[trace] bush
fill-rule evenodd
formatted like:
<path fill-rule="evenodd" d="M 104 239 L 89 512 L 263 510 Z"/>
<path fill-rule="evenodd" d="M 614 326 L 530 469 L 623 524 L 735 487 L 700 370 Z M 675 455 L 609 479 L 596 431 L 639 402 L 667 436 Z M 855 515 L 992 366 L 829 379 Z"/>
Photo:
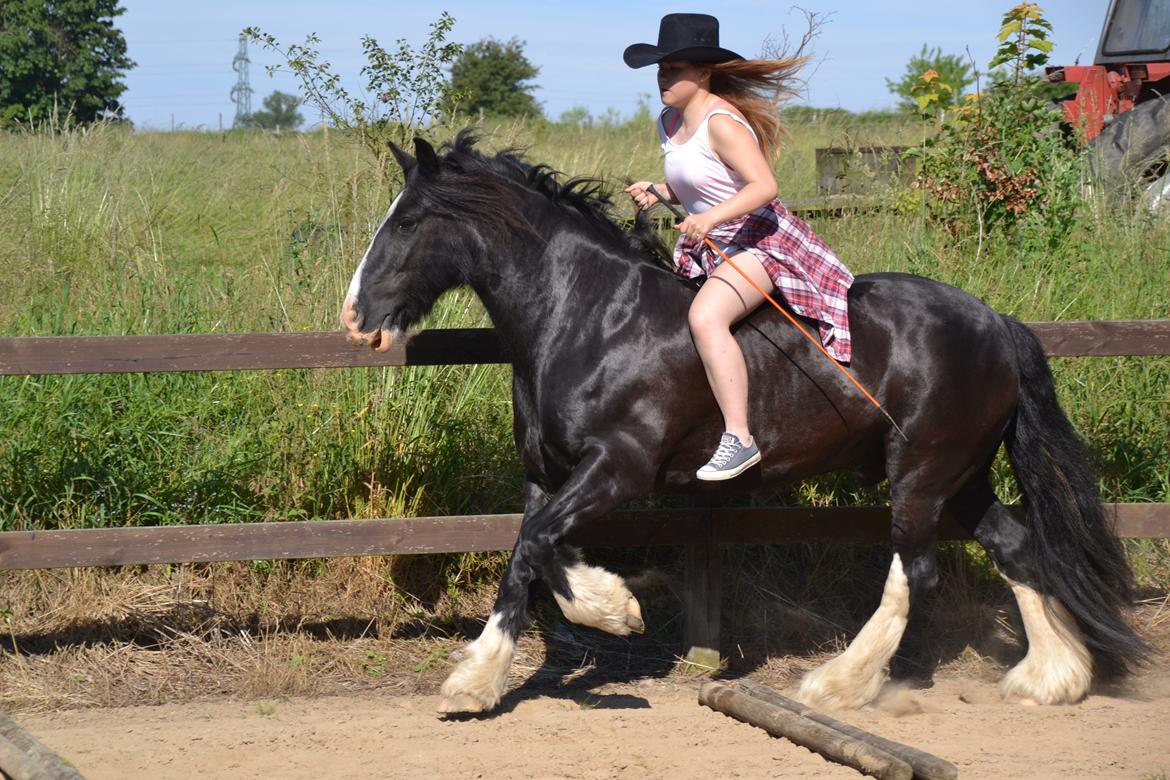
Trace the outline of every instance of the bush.
<path fill-rule="evenodd" d="M 955 238 L 1000 234 L 1032 244 L 1051 245 L 1062 241 L 1076 220 L 1083 166 L 1076 146 L 1060 132 L 1057 114 L 1041 91 L 1042 79 L 1029 74 L 1048 60 L 1050 26 L 1035 3 L 1020 3 L 1005 14 L 999 37 L 1003 43 L 989 67 L 1007 66 L 1006 70 L 993 71 L 990 90 L 968 96 L 935 135 L 914 152 L 920 157 L 919 177 L 914 185 L 926 193 L 927 212 Z M 943 96 L 944 86 L 928 70 L 913 93 L 925 113 Z"/>

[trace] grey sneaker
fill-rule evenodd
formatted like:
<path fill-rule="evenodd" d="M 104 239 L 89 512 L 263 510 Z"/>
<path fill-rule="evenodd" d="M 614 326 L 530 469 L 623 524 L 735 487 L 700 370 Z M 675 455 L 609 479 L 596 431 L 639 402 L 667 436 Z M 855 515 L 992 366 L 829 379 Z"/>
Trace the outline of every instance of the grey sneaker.
<path fill-rule="evenodd" d="M 732 433 L 725 432 L 716 451 L 708 463 L 701 467 L 695 474 L 698 479 L 706 481 L 720 481 L 734 478 L 761 460 L 761 454 L 755 441 L 749 446 L 744 446 L 740 439 Z"/>

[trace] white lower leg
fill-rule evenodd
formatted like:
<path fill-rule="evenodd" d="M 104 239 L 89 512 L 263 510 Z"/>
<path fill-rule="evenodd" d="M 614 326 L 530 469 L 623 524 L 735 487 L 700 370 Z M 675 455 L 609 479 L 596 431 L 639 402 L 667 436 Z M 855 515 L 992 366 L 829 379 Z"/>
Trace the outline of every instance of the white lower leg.
<path fill-rule="evenodd" d="M 1016 597 L 1028 640 L 1028 650 L 1024 659 L 1007 673 L 1001 682 L 1001 693 L 1006 697 L 1018 698 L 1027 704 L 1063 704 L 1077 702 L 1088 693 L 1092 677 L 1092 659 L 1074 619 L 1059 601 L 1039 594 L 1034 589 L 1005 577 Z"/>
<path fill-rule="evenodd" d="M 621 577 L 601 568 L 579 563 L 565 568 L 564 572 L 572 595 L 570 600 L 555 592 L 554 596 L 565 617 L 572 622 L 593 627 L 617 635 L 643 632 L 644 628 L 639 604 L 629 591 Z"/>
<path fill-rule="evenodd" d="M 515 651 L 515 642 L 501 627 L 502 616 L 496 612 L 489 620 L 480 636 L 464 648 L 465 657 L 444 682 L 441 689 L 441 699 L 438 709 L 440 713 L 460 713 L 489 711 L 498 704 L 504 690 L 507 676 Z"/>
<path fill-rule="evenodd" d="M 857 708 L 871 702 L 877 695 L 885 679 L 886 666 L 898 647 L 907 624 L 909 608 L 909 586 L 899 556 L 895 554 L 885 586 L 881 603 L 874 614 L 854 639 L 845 652 L 804 676 L 797 697 L 806 704 L 842 708 Z"/>

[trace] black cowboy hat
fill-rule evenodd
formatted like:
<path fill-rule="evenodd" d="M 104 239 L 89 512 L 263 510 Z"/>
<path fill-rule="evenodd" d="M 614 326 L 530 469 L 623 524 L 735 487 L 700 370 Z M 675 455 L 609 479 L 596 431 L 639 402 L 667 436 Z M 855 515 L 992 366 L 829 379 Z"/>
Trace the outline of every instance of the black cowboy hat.
<path fill-rule="evenodd" d="M 685 60 L 702 63 L 716 63 L 745 58 L 740 55 L 718 45 L 718 19 L 706 14 L 678 13 L 665 15 L 661 20 L 657 45 L 637 43 L 626 48 L 622 57 L 629 67 L 638 68 L 668 60 Z"/>

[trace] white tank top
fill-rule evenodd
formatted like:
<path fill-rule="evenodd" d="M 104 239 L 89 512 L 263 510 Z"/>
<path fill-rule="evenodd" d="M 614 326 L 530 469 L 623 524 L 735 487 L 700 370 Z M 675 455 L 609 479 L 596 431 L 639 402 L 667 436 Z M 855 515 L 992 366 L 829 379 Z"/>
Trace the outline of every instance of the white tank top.
<path fill-rule="evenodd" d="M 664 121 L 667 111 L 661 112 L 657 121 L 664 161 L 666 183 L 689 214 L 701 213 L 730 198 L 747 184 L 746 180 L 735 171 L 717 158 L 711 149 L 708 137 L 708 119 L 715 114 L 726 114 L 745 126 L 758 142 L 757 134 L 744 119 L 726 108 L 713 108 L 707 113 L 691 138 L 679 145 L 672 143 Z M 678 111 L 673 111 L 674 125 L 670 131 L 675 131 L 681 123 Z M 721 99 L 716 103 L 726 102 Z"/>

